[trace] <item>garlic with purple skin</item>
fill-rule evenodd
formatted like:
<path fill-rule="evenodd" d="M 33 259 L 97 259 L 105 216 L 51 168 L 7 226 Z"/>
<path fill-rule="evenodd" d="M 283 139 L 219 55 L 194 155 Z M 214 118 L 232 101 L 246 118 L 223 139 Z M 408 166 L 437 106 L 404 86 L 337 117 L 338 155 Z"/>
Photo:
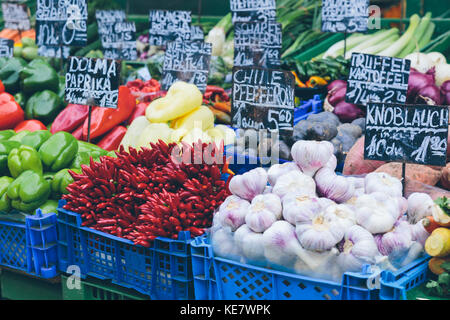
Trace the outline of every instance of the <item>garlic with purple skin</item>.
<path fill-rule="evenodd" d="M 348 229 L 352 226 L 356 224 L 356 213 L 348 206 L 344 204 L 337 204 L 339 205 L 334 205 L 328 206 L 325 210 L 326 213 L 335 214 L 338 219 L 340 223 L 344 230 Z"/>
<path fill-rule="evenodd" d="M 245 223 L 245 217 L 249 210 L 250 204 L 249 202 L 234 195 L 228 197 L 221 205 L 218 212 L 221 226 L 226 226 L 230 227 L 232 232 L 238 228 Z"/>
<path fill-rule="evenodd" d="M 328 168 L 334 171 L 336 170 L 337 164 L 337 159 L 335 155 L 333 154 L 329 160 L 325 165 L 324 167 Z"/>
<path fill-rule="evenodd" d="M 407 200 L 408 205 L 407 212 L 408 217 L 408 221 L 413 224 L 426 217 L 433 215 L 433 210 L 436 210 L 435 206 L 437 206 L 429 195 L 425 193 L 416 192 L 411 194 L 410 195 Z"/>
<path fill-rule="evenodd" d="M 322 252 L 323 251 L 329 250 L 333 247 L 340 241 L 341 241 L 344 235 L 344 229 L 336 215 L 322 211 L 313 216 L 312 218 L 309 217 L 297 216 L 295 232 L 296 232 L 297 238 L 304 249 Z"/>
<path fill-rule="evenodd" d="M 277 195 L 273 194 L 262 194 L 264 195 L 259 195 L 254 198 L 249 208 L 249 211 L 245 217 L 245 222 L 252 231 L 257 232 L 263 232 L 273 224 L 273 223 L 281 218 L 282 210 L 281 200 Z"/>
<path fill-rule="evenodd" d="M 264 261 L 265 257 L 264 256 L 264 248 L 262 239 L 263 235 L 262 233 L 256 233 L 251 230 L 248 226 L 244 224 L 234 233 L 234 240 L 237 246 L 240 250 L 245 258 L 251 261 Z"/>
<path fill-rule="evenodd" d="M 231 193 L 239 197 L 250 201 L 256 196 L 263 193 L 267 184 L 268 179 L 266 171 L 262 168 L 256 168 L 245 173 L 241 175 L 234 176 L 231 180 L 229 184 L 229 189 Z"/>
<path fill-rule="evenodd" d="M 353 197 L 355 189 L 354 188 L 353 183 L 346 178 L 342 176 L 338 176 L 334 171 L 326 167 L 319 170 L 316 174 L 314 178 L 316 183 L 318 193 L 322 196 L 332 200 L 338 203 L 342 203 L 348 200 Z"/>
<path fill-rule="evenodd" d="M 403 187 L 401 181 L 398 179 L 389 175 L 389 174 L 382 172 L 372 172 L 367 174 L 365 178 L 365 192 L 368 194 L 375 192 L 382 192 L 387 194 L 392 197 L 402 197 L 402 193 Z"/>
<path fill-rule="evenodd" d="M 287 163 L 280 164 L 276 164 L 271 166 L 268 171 L 268 180 L 271 186 L 275 186 L 277 179 L 283 175 L 292 171 L 297 171 L 301 173 L 301 171 L 299 167 L 293 162 L 285 162 Z"/>
<path fill-rule="evenodd" d="M 375 235 L 375 240 L 377 244 L 379 250 L 381 254 L 388 256 L 394 253 L 400 253 L 405 252 L 409 249 L 412 244 L 412 237 L 411 230 L 410 226 L 408 222 L 404 220 L 398 220 L 395 224 L 392 230 L 383 234 L 379 234 Z"/>
<path fill-rule="evenodd" d="M 420 243 L 423 247 L 424 246 L 427 239 L 430 235 L 426 230 L 423 223 L 424 223 L 424 219 L 423 219 L 413 224 L 410 225 L 411 231 L 412 241 L 416 241 Z"/>
<path fill-rule="evenodd" d="M 233 234 L 229 228 L 221 228 L 213 231 L 211 237 L 211 243 L 214 252 L 217 256 L 226 258 L 235 259 L 239 260 L 241 254 L 235 244 L 233 238 Z"/>
<path fill-rule="evenodd" d="M 272 190 L 273 193 L 277 195 L 282 199 L 285 196 L 289 194 L 302 195 L 314 197 L 316 196 L 316 185 L 314 181 L 311 177 L 304 174 L 296 171 L 292 171 L 279 177 L 275 185 Z"/>
<path fill-rule="evenodd" d="M 295 195 L 296 194 L 287 194 L 283 199 L 283 209 L 282 213 L 284 220 L 288 221 L 293 225 L 295 225 L 296 217 L 301 215 L 305 215 L 312 218 L 321 208 L 319 200 L 315 197 Z"/>
<path fill-rule="evenodd" d="M 360 226 L 354 225 L 346 231 L 344 239 L 338 246 L 340 252 L 341 252 L 337 258 L 337 263 L 339 264 L 343 271 L 361 272 L 363 264 L 374 264 L 376 260 L 376 257 L 380 255 L 376 243 L 372 234 Z"/>
<path fill-rule="evenodd" d="M 316 172 L 321 168 L 327 165 L 331 158 L 334 153 L 334 149 L 333 144 L 327 141 L 313 141 L 299 140 L 292 146 L 291 151 L 292 156 L 295 162 L 306 175 L 313 177 Z"/>
<path fill-rule="evenodd" d="M 339 251 L 335 247 L 330 250 L 322 252 L 311 251 L 303 249 L 302 252 L 302 259 L 298 258 L 294 265 L 294 271 L 299 274 L 304 275 L 311 277 L 324 279 L 334 281 L 340 281 L 342 278 L 342 273 L 339 267 L 336 262 Z"/>
<path fill-rule="evenodd" d="M 399 216 L 400 216 L 397 202 L 384 193 L 379 192 L 375 192 L 370 194 L 365 194 L 357 198 L 354 203 L 353 207 L 356 213 L 356 220 L 358 224 L 373 234 L 384 233 L 392 229 Z"/>

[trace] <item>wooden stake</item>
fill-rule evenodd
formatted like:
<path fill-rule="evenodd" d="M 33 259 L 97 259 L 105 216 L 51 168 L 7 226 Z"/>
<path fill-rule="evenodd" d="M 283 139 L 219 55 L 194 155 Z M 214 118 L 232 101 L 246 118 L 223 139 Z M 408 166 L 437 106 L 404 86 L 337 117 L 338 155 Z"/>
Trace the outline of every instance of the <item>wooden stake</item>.
<path fill-rule="evenodd" d="M 402 165 L 402 182 L 403 192 L 403 196 L 405 197 L 406 181 L 406 162 L 403 162 Z"/>
<path fill-rule="evenodd" d="M 90 143 L 90 136 L 91 122 L 92 106 L 93 105 L 89 105 L 88 122 L 88 129 L 87 138 L 87 142 Z"/>

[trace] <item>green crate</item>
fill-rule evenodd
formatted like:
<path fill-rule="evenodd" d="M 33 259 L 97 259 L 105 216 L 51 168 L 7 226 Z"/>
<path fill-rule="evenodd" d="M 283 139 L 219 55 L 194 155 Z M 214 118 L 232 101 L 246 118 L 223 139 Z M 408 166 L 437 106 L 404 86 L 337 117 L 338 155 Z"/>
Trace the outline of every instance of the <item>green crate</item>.
<path fill-rule="evenodd" d="M 1 297 L 5 299 L 14 300 L 62 300 L 61 280 L 59 276 L 51 279 L 44 279 L 32 276 L 21 271 L 14 270 L 2 266 L 0 276 Z"/>
<path fill-rule="evenodd" d="M 62 292 L 63 300 L 150 300 L 149 296 L 144 295 L 134 290 L 126 288 L 113 284 L 108 280 L 103 280 L 95 279 L 90 277 L 86 279 L 80 279 L 80 289 L 69 289 L 66 284 L 69 276 L 61 275 Z"/>

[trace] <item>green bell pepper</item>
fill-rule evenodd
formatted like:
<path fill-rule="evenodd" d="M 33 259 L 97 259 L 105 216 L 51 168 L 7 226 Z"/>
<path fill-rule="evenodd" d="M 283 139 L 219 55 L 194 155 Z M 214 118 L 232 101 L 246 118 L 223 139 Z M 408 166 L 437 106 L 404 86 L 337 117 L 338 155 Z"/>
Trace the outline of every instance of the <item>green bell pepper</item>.
<path fill-rule="evenodd" d="M 26 99 L 25 95 L 21 92 L 17 93 L 14 96 L 15 101 L 20 105 L 22 109 L 25 109 L 26 105 Z"/>
<path fill-rule="evenodd" d="M 28 146 L 32 147 L 37 150 L 39 150 L 40 146 L 53 135 L 47 130 L 38 130 L 36 131 L 30 132 L 21 139 L 21 143 Z"/>
<path fill-rule="evenodd" d="M 36 119 L 41 121 L 46 125 L 54 120 L 59 113 L 62 105 L 61 100 L 57 94 L 49 90 L 45 90 L 43 91 L 34 93 L 28 100 L 26 104 L 25 110 L 25 114 L 27 119 Z"/>
<path fill-rule="evenodd" d="M 30 96 L 37 92 L 45 90 L 49 90 L 54 92 L 58 92 L 59 88 L 59 80 L 58 75 L 55 70 L 51 67 L 49 63 L 42 59 L 35 59 L 28 64 L 20 73 L 21 85 L 22 91 L 28 96 Z"/>
<path fill-rule="evenodd" d="M 0 178 L 0 212 L 4 212 L 8 213 L 11 209 L 11 201 L 7 195 L 7 190 L 9 186 L 14 180 L 13 178 L 6 176 L 4 176 Z"/>
<path fill-rule="evenodd" d="M 15 141 L 0 141 L 0 176 L 6 175 L 10 175 L 10 174 L 8 166 L 8 157 L 12 150 L 16 148 L 18 148 L 22 145 L 19 142 Z"/>
<path fill-rule="evenodd" d="M 46 141 L 43 143 L 39 149 L 39 153 L 42 161 L 46 169 L 55 172 L 68 167 L 71 163 L 75 157 L 78 151 L 78 146 L 76 138 L 69 133 L 61 131 L 53 135 Z"/>
<path fill-rule="evenodd" d="M 16 134 L 14 130 L 10 129 L 8 130 L 4 130 L 0 131 L 0 141 L 4 141 L 9 139 L 15 135 Z"/>
<path fill-rule="evenodd" d="M 21 131 L 10 138 L 9 137 L 8 141 L 13 141 L 20 142 L 20 144 L 22 140 L 28 133 L 32 132 L 28 130 L 24 130 L 22 131 Z"/>
<path fill-rule="evenodd" d="M 55 213 L 57 213 L 58 203 L 58 201 L 49 199 L 51 200 L 47 200 L 44 204 L 39 207 L 41 210 L 42 214 Z"/>
<path fill-rule="evenodd" d="M 59 79 L 59 86 L 58 95 L 61 101 L 62 106 L 64 109 L 67 105 L 66 101 L 65 100 L 65 78 L 64 76 L 60 76 Z"/>
<path fill-rule="evenodd" d="M 3 83 L 5 87 L 5 91 L 11 94 L 14 94 L 20 91 L 20 73 L 27 64 L 25 60 L 21 58 L 11 57 L 13 58 L 8 58 L 8 62 L 4 63 L 0 70 L 0 78 Z"/>
<path fill-rule="evenodd" d="M 72 168 L 77 169 L 81 168 L 82 163 L 83 164 L 88 165 L 90 164 L 90 157 L 92 156 L 94 161 L 99 162 L 100 160 L 99 156 L 96 151 L 91 153 L 87 152 L 78 152 L 73 161 L 72 162 L 69 167 Z"/>
<path fill-rule="evenodd" d="M 7 190 L 7 195 L 11 200 L 11 206 L 19 211 L 30 212 L 36 209 L 47 201 L 51 191 L 50 188 L 50 184 L 44 179 L 42 175 L 31 170 L 28 170 L 21 173 L 9 186 Z"/>
<path fill-rule="evenodd" d="M 74 182 L 74 180 L 68 171 L 70 169 L 62 169 L 56 173 L 53 180 L 52 181 L 51 185 L 52 197 L 56 198 L 60 198 L 61 194 L 66 194 L 70 193 L 66 190 L 66 187 L 70 184 Z M 81 170 L 76 169 L 72 171 L 74 171 L 81 174 Z"/>
<path fill-rule="evenodd" d="M 42 175 L 43 172 L 42 163 L 40 159 L 39 154 L 35 149 L 26 145 L 22 145 L 18 148 L 16 148 L 11 151 L 8 156 L 8 167 L 12 177 L 16 178 L 23 172 L 29 170 L 36 172 Z"/>
<path fill-rule="evenodd" d="M 77 150 L 80 152 L 87 152 L 92 155 L 94 151 L 94 154 L 96 156 L 101 156 L 106 155 L 108 151 L 105 150 L 101 148 L 96 145 L 83 141 L 78 140 L 77 142 L 78 144 L 79 149 Z"/>
<path fill-rule="evenodd" d="M 44 179 L 48 181 L 51 185 L 51 183 L 54 177 L 55 173 L 53 172 L 44 172 L 43 175 Z"/>

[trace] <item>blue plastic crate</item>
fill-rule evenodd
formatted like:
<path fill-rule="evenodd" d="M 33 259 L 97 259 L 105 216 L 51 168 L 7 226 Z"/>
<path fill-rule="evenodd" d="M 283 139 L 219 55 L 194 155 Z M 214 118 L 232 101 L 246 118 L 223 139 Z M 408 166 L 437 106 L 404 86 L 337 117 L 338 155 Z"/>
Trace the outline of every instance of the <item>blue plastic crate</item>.
<path fill-rule="evenodd" d="M 323 111 L 323 102 L 320 96 L 321 95 L 314 95 L 314 98 L 307 101 L 302 102 L 302 104 L 294 110 L 294 125 L 295 125 L 302 120 L 304 120 L 308 118 L 311 114 L 315 114 L 319 113 Z"/>
<path fill-rule="evenodd" d="M 82 279 L 90 276 L 101 279 L 110 279 L 114 283 L 125 287 L 134 289 L 155 299 L 180 300 L 190 299 L 194 298 L 190 244 L 191 240 L 189 232 L 180 232 L 178 240 L 158 237 L 150 248 L 134 245 L 132 241 L 114 236 L 100 231 L 81 226 L 82 220 L 80 215 L 62 208 L 66 200 L 60 200 L 58 210 L 58 225 L 59 237 L 58 241 L 59 257 L 59 271 L 67 272 L 74 266 L 79 266 Z"/>
<path fill-rule="evenodd" d="M 192 242 L 191 246 L 195 293 L 195 299 L 200 300 L 313 300 L 378 300 L 380 291 L 381 271 L 371 271 L 367 264 L 360 273 L 346 272 L 343 276 L 342 283 L 338 283 L 265 268 L 241 263 L 235 261 L 214 256 L 213 250 L 208 237 L 203 236 L 195 238 Z M 423 262 L 423 257 L 411 263 L 408 268 L 415 268 Z"/>
<path fill-rule="evenodd" d="M 428 280 L 429 270 L 428 263 L 431 257 L 429 256 L 424 256 L 418 265 L 404 267 L 395 272 L 387 271 L 383 271 L 381 275 L 380 285 L 380 300 L 407 300 L 407 292 L 410 290 L 423 283 Z"/>
<path fill-rule="evenodd" d="M 25 218 L 25 223 L 0 220 L 0 265 L 23 271 L 38 277 L 45 278 L 53 278 L 59 274 L 57 267 L 58 262 L 57 249 L 57 242 L 56 213 L 43 214 L 39 208 L 34 215 L 27 215 Z"/>

